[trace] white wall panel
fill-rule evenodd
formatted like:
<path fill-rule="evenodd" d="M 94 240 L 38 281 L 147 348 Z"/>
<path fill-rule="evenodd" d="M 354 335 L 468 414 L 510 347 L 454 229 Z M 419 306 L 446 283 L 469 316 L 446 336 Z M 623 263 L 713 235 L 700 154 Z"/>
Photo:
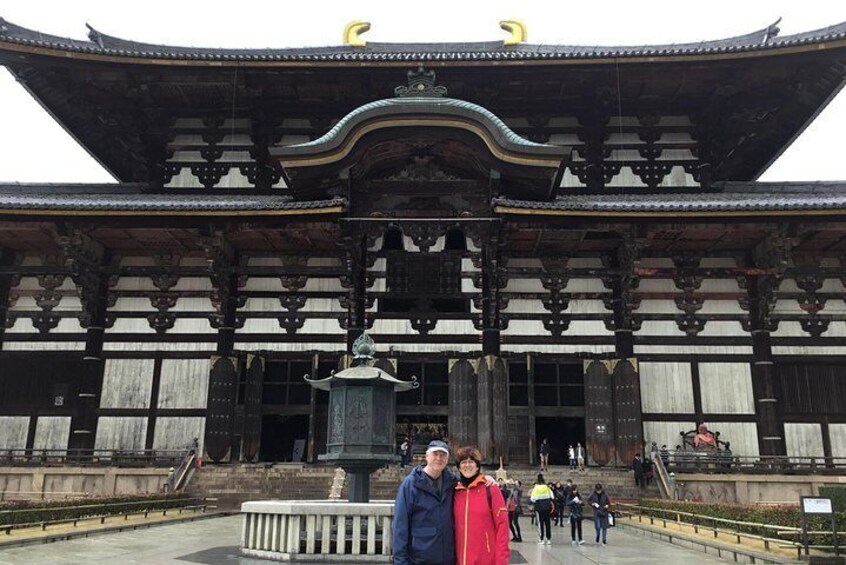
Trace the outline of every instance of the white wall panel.
<path fill-rule="evenodd" d="M 146 343 L 128 342 L 104 342 L 104 351 L 146 351 L 179 352 L 215 351 L 217 347 L 215 342 L 194 342 L 190 343 L 178 342 L 150 342 Z"/>
<path fill-rule="evenodd" d="M 689 431 L 695 428 L 695 424 L 690 421 L 685 421 L 669 422 L 663 421 L 659 422 L 649 421 L 643 421 L 643 438 L 647 445 L 654 441 L 658 444 L 659 448 L 663 445 L 667 445 L 669 450 L 674 450 L 677 446 L 682 444 L 682 439 L 680 433 Z"/>
<path fill-rule="evenodd" d="M 502 292 L 518 292 L 541 293 L 547 292 L 539 279 L 523 279 L 511 278 Z"/>
<path fill-rule="evenodd" d="M 694 413 L 693 391 L 690 364 L 681 362 L 641 362 L 639 366 L 642 412 L 647 413 Z"/>
<path fill-rule="evenodd" d="M 508 313 L 544 314 L 550 313 L 543 305 L 542 301 L 538 299 L 509 299 L 507 307 L 502 311 Z"/>
<path fill-rule="evenodd" d="M 601 314 L 606 315 L 610 313 L 610 311 L 606 309 L 602 300 L 578 299 L 580 300 L 571 300 L 565 314 Z"/>
<path fill-rule="evenodd" d="M 205 417 L 160 417 L 156 419 L 153 443 L 153 449 L 162 450 L 177 450 L 190 449 L 193 445 L 193 440 L 197 438 L 201 453 L 203 448 L 205 423 Z"/>
<path fill-rule="evenodd" d="M 653 292 L 680 293 L 673 280 L 667 279 L 641 279 L 637 289 L 638 292 L 646 293 L 647 292 Z"/>
<path fill-rule="evenodd" d="M 217 334 L 219 331 L 211 327 L 210 322 L 208 318 L 177 318 L 172 329 L 171 329 L 166 333 L 175 334 L 195 333 L 200 334 Z"/>
<path fill-rule="evenodd" d="M 752 346 L 712 346 L 684 345 L 680 346 L 666 345 L 637 345 L 633 346 L 635 355 L 652 354 L 685 355 L 752 355 Z"/>
<path fill-rule="evenodd" d="M 283 286 L 279 278 L 265 277 L 250 277 L 243 288 L 244 291 L 256 291 L 281 292 L 286 290 Z M 248 300 L 256 300 L 252 298 Z"/>
<path fill-rule="evenodd" d="M 570 293 L 584 293 L 593 292 L 598 293 L 609 294 L 612 292 L 605 287 L 600 279 L 582 278 L 571 278 L 564 290 Z"/>
<path fill-rule="evenodd" d="M 4 341 L 2 344 L 2 351 L 81 351 L 85 349 L 85 342 L 59 342 L 55 341 L 35 342 L 18 342 Z"/>
<path fill-rule="evenodd" d="M 212 291 L 214 288 L 209 277 L 181 277 L 175 286 L 171 290 L 172 292 L 185 291 Z"/>
<path fill-rule="evenodd" d="M 584 353 L 593 354 L 610 353 L 615 351 L 615 346 L 612 344 L 502 344 L 500 349 L 504 352 L 523 353 L 574 354 L 579 354 Z M 474 346 L 478 349 L 478 345 Z"/>
<path fill-rule="evenodd" d="M 107 359 L 105 363 L 100 408 L 148 408 L 150 404 L 154 366 L 154 359 Z"/>
<path fill-rule="evenodd" d="M 239 342 L 235 341 L 235 348 L 241 351 L 269 351 L 292 352 L 308 352 L 319 351 L 328 354 L 341 354 L 346 353 L 345 343 L 341 342 L 335 343 L 307 342 L 300 342 L 296 343 L 290 342 Z M 380 341 L 379 348 L 386 348 Z"/>
<path fill-rule="evenodd" d="M 306 291 L 333 292 L 346 292 L 346 290 L 341 286 L 339 278 L 309 278 L 303 290 Z"/>
<path fill-rule="evenodd" d="M 126 291 L 130 292 L 137 291 L 157 291 L 157 289 L 149 277 L 124 277 L 119 278 L 118 283 L 113 289 L 119 291 Z M 121 301 L 120 297 L 117 301 Z"/>
<path fill-rule="evenodd" d="M 101 416 L 98 421 L 95 445 L 95 450 L 113 450 L 130 451 L 143 450 L 145 446 L 148 419 L 144 417 L 111 417 Z"/>
<path fill-rule="evenodd" d="M 67 449 L 70 435 L 71 423 L 71 416 L 41 416 L 37 418 L 33 449 L 39 450 L 63 450 Z"/>
<path fill-rule="evenodd" d="M 697 314 L 730 314 L 745 315 L 749 314 L 741 308 L 739 302 L 736 300 L 706 300 L 703 303 L 702 307 Z"/>
<path fill-rule="evenodd" d="M 634 334 L 638 336 L 684 336 L 685 334 L 678 326 L 675 321 L 665 320 L 646 320 L 641 323 L 641 328 Z"/>
<path fill-rule="evenodd" d="M 30 419 L 28 416 L 0 416 L 0 450 L 19 449 L 25 449 Z"/>
<path fill-rule="evenodd" d="M 720 435 L 719 439 L 730 443 L 732 454 L 736 456 L 755 457 L 759 456 L 757 425 L 753 422 L 710 422 L 706 420 L 706 425 L 713 431 L 719 431 Z"/>
<path fill-rule="evenodd" d="M 640 314 L 663 314 L 678 315 L 680 312 L 674 300 L 661 300 L 645 299 L 641 301 L 640 306 L 636 312 Z"/>
<path fill-rule="evenodd" d="M 773 312 L 776 314 L 805 314 L 804 310 L 800 307 L 798 300 L 794 299 L 779 298 L 776 303 Z"/>
<path fill-rule="evenodd" d="M 171 312 L 213 312 L 215 309 L 210 298 L 204 297 L 183 297 L 178 299 Z"/>
<path fill-rule="evenodd" d="M 829 433 L 831 448 L 831 456 L 834 457 L 846 458 L 846 424 L 829 424 Z M 839 461 L 838 464 L 843 464 L 843 461 Z"/>
<path fill-rule="evenodd" d="M 209 359 L 166 359 L 162 361 L 160 386 L 158 400 L 158 408 L 189 409 L 197 409 L 206 408 L 208 390 L 209 368 Z"/>
<path fill-rule="evenodd" d="M 821 424 L 816 423 L 784 423 L 786 450 L 788 456 L 799 457 L 824 457 L 824 452 L 822 438 Z"/>
<path fill-rule="evenodd" d="M 755 414 L 755 407 L 752 383 L 751 365 L 747 363 L 699 363 L 700 387 L 702 403 L 702 409 L 704 413 L 749 414 Z"/>
<path fill-rule="evenodd" d="M 698 335 L 701 337 L 725 337 L 729 336 L 748 337 L 750 334 L 743 329 L 740 321 L 708 321 L 703 329 Z"/>
<path fill-rule="evenodd" d="M 105 328 L 105 335 L 124 333 L 155 334 L 155 330 L 150 325 L 146 318 L 117 318 L 111 328 Z"/>

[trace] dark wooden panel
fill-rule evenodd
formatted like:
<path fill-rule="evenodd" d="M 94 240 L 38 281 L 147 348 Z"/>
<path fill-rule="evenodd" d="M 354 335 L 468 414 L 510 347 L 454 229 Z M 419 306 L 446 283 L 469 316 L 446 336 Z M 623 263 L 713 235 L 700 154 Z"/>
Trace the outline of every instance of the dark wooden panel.
<path fill-rule="evenodd" d="M 448 435 L 460 445 L 474 445 L 478 442 L 477 431 L 477 383 L 476 374 L 472 364 L 466 359 L 454 360 L 449 373 L 448 424 Z"/>
<path fill-rule="evenodd" d="M 509 449 L 509 457 L 512 464 L 529 464 L 529 417 L 523 415 L 519 416 L 508 416 Z"/>
<path fill-rule="evenodd" d="M 264 374 L 264 360 L 258 356 L 249 355 L 247 359 L 247 374 L 244 403 L 244 427 L 242 437 L 242 456 L 245 461 L 254 461 L 259 452 L 261 433 L 261 415 Z"/>
<path fill-rule="evenodd" d="M 834 415 L 846 412 L 846 366 L 830 364 L 787 364 L 778 366 L 778 376 L 782 409 L 784 413 L 793 414 L 830 414 Z"/>
<path fill-rule="evenodd" d="M 492 369 L 492 415 L 493 449 L 494 464 L 498 465 L 500 456 L 504 462 L 508 464 L 509 448 L 508 425 L 506 414 L 508 414 L 508 368 L 506 362 L 501 358 L 495 358 Z"/>
<path fill-rule="evenodd" d="M 613 373 L 616 444 L 617 464 L 626 465 L 633 460 L 635 454 L 641 452 L 642 442 L 642 419 L 640 395 L 639 376 L 636 359 L 621 359 L 616 363 Z"/>
<path fill-rule="evenodd" d="M 615 452 L 614 447 L 614 424 L 612 400 L 612 387 L 611 375 L 606 361 L 593 360 L 584 362 L 585 380 L 586 454 L 588 459 L 598 465 L 606 465 L 613 462 Z"/>
<path fill-rule="evenodd" d="M 210 459 L 215 462 L 221 461 L 228 456 L 234 429 L 234 408 L 237 384 L 237 358 L 212 356 L 209 382 L 205 436 L 205 449 Z"/>

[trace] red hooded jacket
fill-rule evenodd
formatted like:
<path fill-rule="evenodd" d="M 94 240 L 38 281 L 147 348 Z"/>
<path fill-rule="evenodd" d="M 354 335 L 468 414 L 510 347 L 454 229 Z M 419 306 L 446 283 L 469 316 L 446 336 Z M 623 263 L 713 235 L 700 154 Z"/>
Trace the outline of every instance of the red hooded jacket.
<path fill-rule="evenodd" d="M 460 481 L 456 486 L 453 500 L 456 556 L 456 565 L 507 565 L 510 557 L 508 515 L 506 505 L 500 490 L 497 486 L 485 487 L 485 477 L 480 475 L 466 488 Z"/>

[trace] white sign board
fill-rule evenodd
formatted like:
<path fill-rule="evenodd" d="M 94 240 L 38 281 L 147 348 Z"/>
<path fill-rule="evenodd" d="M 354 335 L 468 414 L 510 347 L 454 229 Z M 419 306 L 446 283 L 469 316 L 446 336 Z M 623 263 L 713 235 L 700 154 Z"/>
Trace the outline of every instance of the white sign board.
<path fill-rule="evenodd" d="M 820 498 L 802 497 L 802 504 L 803 512 L 807 514 L 832 514 L 833 512 L 831 498 Z"/>

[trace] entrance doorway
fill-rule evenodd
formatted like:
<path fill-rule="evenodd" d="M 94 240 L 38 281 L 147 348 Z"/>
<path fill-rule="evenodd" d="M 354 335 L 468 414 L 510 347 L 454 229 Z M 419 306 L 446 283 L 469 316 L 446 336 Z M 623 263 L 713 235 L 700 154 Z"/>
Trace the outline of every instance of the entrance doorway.
<path fill-rule="evenodd" d="M 568 417 L 536 417 L 536 440 L 538 447 L 545 437 L 550 445 L 550 456 L 549 461 L 551 465 L 569 465 L 568 448 L 571 443 L 574 447 L 578 441 L 585 446 L 585 423 L 584 418 Z"/>
<path fill-rule="evenodd" d="M 262 431 L 259 458 L 264 462 L 279 462 L 304 461 L 308 435 L 309 415 L 289 415 L 271 414 L 262 416 Z"/>
<path fill-rule="evenodd" d="M 396 429 L 397 449 L 403 440 L 411 435 L 412 441 L 413 456 L 418 456 L 425 453 L 429 442 L 434 439 L 448 439 L 447 416 L 419 415 L 403 415 L 398 417 Z"/>

